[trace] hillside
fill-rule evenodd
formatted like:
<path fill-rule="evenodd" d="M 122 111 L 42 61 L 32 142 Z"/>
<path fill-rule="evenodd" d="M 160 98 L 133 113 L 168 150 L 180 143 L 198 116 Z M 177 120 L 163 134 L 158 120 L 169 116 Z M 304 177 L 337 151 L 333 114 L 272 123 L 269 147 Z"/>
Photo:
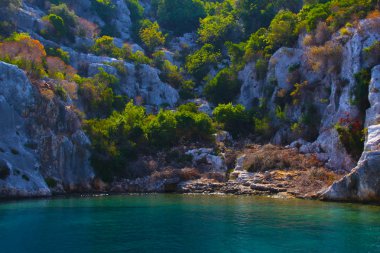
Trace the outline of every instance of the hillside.
<path fill-rule="evenodd" d="M 52 194 L 80 192 L 162 192 L 167 191 L 248 194 L 277 194 L 300 197 L 318 197 L 328 200 L 351 201 L 380 201 L 378 102 L 380 63 L 380 10 L 376 0 L 270 0 L 85 0 L 81 1 L 61 0 L 6 0 L 1 2 L 0 20 L 0 195 L 5 197 L 30 196 L 48 196 Z"/>

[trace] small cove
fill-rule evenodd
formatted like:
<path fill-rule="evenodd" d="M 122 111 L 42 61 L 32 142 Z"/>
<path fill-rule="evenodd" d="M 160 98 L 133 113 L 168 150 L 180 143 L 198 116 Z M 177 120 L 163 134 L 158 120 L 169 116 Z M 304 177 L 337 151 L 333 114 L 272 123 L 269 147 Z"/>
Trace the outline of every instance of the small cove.
<path fill-rule="evenodd" d="M 331 203 L 293 199 L 281 199 L 247 196 L 217 196 L 195 195 L 154 194 L 150 195 L 131 195 L 25 200 L 0 203 L 0 241 L 3 253 L 14 252 L 71 252 L 196 252 L 380 252 L 380 206 L 352 204 Z"/>

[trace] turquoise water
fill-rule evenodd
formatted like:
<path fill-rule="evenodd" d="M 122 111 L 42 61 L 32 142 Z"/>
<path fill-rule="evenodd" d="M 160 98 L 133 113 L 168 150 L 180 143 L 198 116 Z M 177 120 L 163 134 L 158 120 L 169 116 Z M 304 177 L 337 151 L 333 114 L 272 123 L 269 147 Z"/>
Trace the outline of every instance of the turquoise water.
<path fill-rule="evenodd" d="M 27 253 L 62 252 L 68 253 L 103 252 L 112 253 L 121 252 L 285 252 L 380 252 L 380 206 L 327 203 L 314 201 L 286 200 L 253 197 L 221 196 L 150 195 L 143 196 L 117 196 L 24 201 L 0 203 L 0 253 L 7 253 L 29 252 Z"/>

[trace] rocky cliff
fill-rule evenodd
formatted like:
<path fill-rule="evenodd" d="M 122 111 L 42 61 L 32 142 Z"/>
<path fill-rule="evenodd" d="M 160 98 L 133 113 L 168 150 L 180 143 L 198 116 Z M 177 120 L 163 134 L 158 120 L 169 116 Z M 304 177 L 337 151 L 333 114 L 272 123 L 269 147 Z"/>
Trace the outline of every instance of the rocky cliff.
<path fill-rule="evenodd" d="M 326 192 L 322 193 L 322 198 L 327 200 L 340 201 L 380 202 L 380 198 L 380 146 L 380 126 L 379 122 L 380 116 L 380 97 L 379 93 L 380 89 L 380 66 L 377 66 L 372 69 L 372 74 L 371 83 L 369 89 L 369 99 L 371 106 L 367 111 L 366 122 L 367 131 L 364 151 L 356 167 L 345 177 L 332 185 Z"/>
<path fill-rule="evenodd" d="M 332 171 L 349 174 L 322 193 L 322 199 L 346 201 L 380 201 L 379 144 L 380 129 L 378 125 L 380 98 L 377 94 L 379 90 L 380 69 L 378 60 L 365 54 L 365 50 L 380 40 L 380 18 L 362 20 L 333 34 L 328 34 L 321 42 L 305 43 L 310 34 L 302 33 L 295 48 L 283 47 L 273 53 L 264 72 L 254 60 L 248 62 L 237 75 L 241 83 L 240 92 L 235 102 L 242 104 L 247 108 L 264 108 L 271 123 L 271 143 L 297 151 L 307 157 L 316 157 L 323 165 Z M 30 81 L 23 70 L 0 61 L 0 196 L 46 196 L 56 193 L 93 190 L 94 173 L 89 162 L 91 142 L 83 131 L 78 109 L 83 107 L 77 96 L 75 83 L 66 83 L 75 91 L 69 93 L 66 101 L 54 95 L 55 81 L 48 78 Z M 75 36 L 72 42 L 47 39 L 42 32 L 46 25 L 42 18 L 48 14 L 47 1 L 24 1 L 13 18 L 18 31 L 28 32 L 46 47 L 63 48 L 69 55 L 68 64 L 78 70 L 83 77 L 94 77 L 101 69 L 117 78 L 119 82 L 118 87 L 113 90 L 116 94 L 137 100 L 144 105 L 148 113 L 155 113 L 162 107 L 173 109 L 185 100 L 181 100 L 179 88 L 165 82 L 157 66 L 134 61 L 89 53 L 95 38 Z M 90 0 L 80 1 L 66 1 L 68 5 L 78 16 L 94 23 L 100 28 L 110 25 L 115 31 L 114 43 L 119 50 L 126 41 L 131 47 L 132 52 L 145 50 L 133 42 L 131 14 L 125 0 L 114 0 L 110 2 L 117 7 L 112 17 L 106 22 L 94 8 Z M 358 158 L 347 150 L 337 129 L 338 123 L 364 119 L 367 131 L 364 151 L 358 163 Z M 159 48 L 164 54 L 165 59 L 182 68 L 184 55 L 199 48 L 197 34 L 193 32 L 172 38 L 165 48 Z M 215 155 L 214 148 L 190 147 L 184 153 L 213 167 L 213 171 L 224 172 L 234 167 L 226 166 L 224 153 Z M 357 87 L 356 74 L 365 69 L 372 69 L 372 78 L 369 90 L 370 107 L 364 114 L 354 100 Z M 121 190 L 136 188 L 163 191 L 165 186 L 162 180 L 158 183 L 150 176 L 133 181 L 125 181 L 113 187 Z M 200 81 L 194 92 L 199 110 L 211 115 L 213 107 L 204 99 L 202 91 L 205 81 Z M 214 66 L 206 79 L 214 76 L 226 65 L 218 63 Z M 243 144 L 228 140 L 233 148 Z M 150 1 L 145 1 L 145 12 L 149 12 Z M 250 179 L 244 183 L 251 182 L 256 175 L 252 174 Z M 191 166 L 200 167 L 197 162 Z M 176 184 L 180 180 L 176 174 Z"/>
<path fill-rule="evenodd" d="M 15 66 L 0 62 L 0 102 L 1 106 L 0 121 L 1 134 L 0 143 L 0 188 L 1 196 L 25 197 L 30 196 L 47 196 L 55 192 L 73 191 L 90 189 L 90 184 L 94 174 L 88 160 L 89 156 L 89 140 L 81 129 L 78 116 L 64 103 L 57 98 L 48 96 L 50 90 L 47 83 L 39 83 L 47 87 L 37 87 L 31 83 L 23 71 Z M 45 89 L 45 96 L 41 93 L 41 89 Z"/>

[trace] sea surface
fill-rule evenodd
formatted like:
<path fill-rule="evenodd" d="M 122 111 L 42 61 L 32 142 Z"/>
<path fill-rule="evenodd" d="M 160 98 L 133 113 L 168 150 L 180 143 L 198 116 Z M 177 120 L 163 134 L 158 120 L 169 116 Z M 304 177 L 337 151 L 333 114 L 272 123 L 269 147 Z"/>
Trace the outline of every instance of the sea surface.
<path fill-rule="evenodd" d="M 329 252 L 380 252 L 380 206 L 332 203 L 313 201 L 265 198 L 261 197 L 239 196 L 166 195 L 139 195 L 83 197 L 6 202 L 0 203 L 0 253 L 17 253 L 25 252 L 32 253 L 57 252 L 68 253 L 105 252 L 109 253 L 126 252 L 163 252 L 167 253 L 206 252 L 222 253 L 227 252 Z"/>

